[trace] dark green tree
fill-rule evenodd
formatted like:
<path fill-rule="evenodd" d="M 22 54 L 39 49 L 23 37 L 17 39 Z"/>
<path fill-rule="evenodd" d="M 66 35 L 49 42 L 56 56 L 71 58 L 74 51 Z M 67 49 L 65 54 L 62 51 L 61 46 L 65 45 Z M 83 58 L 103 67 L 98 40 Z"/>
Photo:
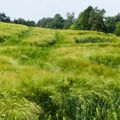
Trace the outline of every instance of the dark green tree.
<path fill-rule="evenodd" d="M 31 21 L 30 20 L 26 21 L 25 25 L 30 26 L 34 26 L 32 27 L 36 26 L 36 25 L 35 21 Z"/>
<path fill-rule="evenodd" d="M 52 22 L 52 28 L 57 29 L 62 29 L 64 26 L 64 21 L 63 17 L 59 14 L 56 14 L 53 19 Z"/>
<path fill-rule="evenodd" d="M 76 29 L 89 30 L 90 29 L 89 20 L 91 16 L 91 12 L 93 11 L 93 7 L 91 6 L 90 5 L 87 9 L 80 13 L 80 14 L 73 26 L 75 30 Z"/>
<path fill-rule="evenodd" d="M 64 20 L 64 28 L 66 29 L 70 29 L 71 25 L 73 24 L 75 20 L 74 15 L 74 13 L 69 13 L 69 12 L 65 15 L 67 15 L 67 19 Z"/>
<path fill-rule="evenodd" d="M 116 21 L 115 17 L 106 17 L 105 20 L 105 32 L 108 33 L 113 33 L 115 29 Z"/>
<path fill-rule="evenodd" d="M 91 11 L 90 16 L 88 23 L 90 28 L 90 30 L 103 31 L 105 30 L 104 18 L 105 10 L 104 9 L 100 10 L 96 7 L 97 8 L 95 8 Z"/>
<path fill-rule="evenodd" d="M 19 19 L 14 19 L 14 23 L 18 24 L 22 24 L 25 25 L 26 23 L 26 21 L 22 18 L 17 18 Z"/>
<path fill-rule="evenodd" d="M 115 17 L 115 21 L 118 22 L 120 22 L 120 13 L 118 13 Z"/>
<path fill-rule="evenodd" d="M 38 21 L 37 26 L 41 27 L 52 28 L 52 18 L 48 17 L 50 18 L 42 18 L 42 19 Z"/>
<path fill-rule="evenodd" d="M 100 10 L 96 7 L 97 8 L 93 8 L 92 6 L 90 6 L 82 12 L 80 14 L 76 21 L 72 27 L 74 28 L 72 29 L 76 29 L 89 30 L 94 30 L 101 31 L 105 29 L 104 21 L 104 17 L 105 11 L 104 9 Z"/>
<path fill-rule="evenodd" d="M 0 13 L 0 22 L 11 22 L 10 17 L 6 16 L 6 14 L 4 13 Z"/>
<path fill-rule="evenodd" d="M 19 24 L 30 26 L 36 26 L 36 23 L 33 21 L 27 20 L 29 21 L 27 21 L 22 18 L 17 18 L 19 19 L 14 19 L 13 23 L 14 21 L 14 23 Z"/>

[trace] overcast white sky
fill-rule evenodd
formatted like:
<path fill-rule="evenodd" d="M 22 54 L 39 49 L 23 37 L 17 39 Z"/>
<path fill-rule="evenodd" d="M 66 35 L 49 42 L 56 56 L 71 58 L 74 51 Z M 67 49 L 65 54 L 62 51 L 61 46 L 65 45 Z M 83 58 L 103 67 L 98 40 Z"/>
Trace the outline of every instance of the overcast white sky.
<path fill-rule="evenodd" d="M 51 17 L 55 15 L 56 13 L 60 13 L 63 17 L 65 17 L 67 12 L 75 12 L 75 13 L 77 17 L 79 13 L 90 5 L 94 6 L 92 7 L 99 6 L 97 7 L 101 9 L 103 8 L 107 11 L 106 15 L 116 15 L 119 11 L 120 13 L 120 0 L 0 0 L 0 12 L 4 12 L 5 13 L 13 19 L 13 18 L 17 18 L 21 17 L 27 20 L 28 19 L 38 21 L 40 18 L 45 17 Z"/>

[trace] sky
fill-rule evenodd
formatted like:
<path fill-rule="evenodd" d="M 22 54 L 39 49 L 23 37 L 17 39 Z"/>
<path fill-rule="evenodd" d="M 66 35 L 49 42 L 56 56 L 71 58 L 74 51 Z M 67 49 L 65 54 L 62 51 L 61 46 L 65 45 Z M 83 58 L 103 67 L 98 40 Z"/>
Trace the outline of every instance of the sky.
<path fill-rule="evenodd" d="M 23 18 L 27 20 L 33 20 L 37 21 L 42 18 L 45 17 L 52 17 L 57 13 L 59 13 L 65 18 L 67 12 L 74 12 L 76 17 L 80 14 L 79 13 L 85 9 L 90 5 L 94 6 L 93 7 L 97 6 L 100 9 L 105 9 L 107 13 L 106 12 L 106 16 L 111 16 L 116 15 L 119 11 L 120 13 L 120 0 L 0 0 L 0 12 L 4 12 L 4 13 L 12 18 L 12 19 L 17 18 Z"/>

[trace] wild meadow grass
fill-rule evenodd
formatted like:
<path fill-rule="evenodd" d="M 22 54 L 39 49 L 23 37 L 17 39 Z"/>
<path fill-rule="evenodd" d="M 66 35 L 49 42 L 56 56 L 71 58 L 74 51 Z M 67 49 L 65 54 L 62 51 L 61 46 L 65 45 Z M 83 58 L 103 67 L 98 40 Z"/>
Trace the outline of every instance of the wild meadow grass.
<path fill-rule="evenodd" d="M 92 31 L 85 31 L 63 30 L 54 30 L 39 28 L 30 28 L 25 26 L 17 25 L 12 24 L 0 23 L 0 40 L 4 40 L 0 44 L 0 119 L 3 120 L 119 120 L 120 116 L 120 49 L 120 38 L 110 34 L 106 34 L 98 32 Z M 79 42 L 75 42 L 77 38 Z"/>
<path fill-rule="evenodd" d="M 16 43 L 19 43 L 20 42 L 20 38 L 24 36 L 24 33 L 25 35 L 28 31 L 28 27 L 20 25 L 10 24 L 4 23 L 0 23 L 0 41 L 1 45 L 4 44 L 4 45 L 7 44 L 7 45 L 12 44 L 12 45 Z"/>

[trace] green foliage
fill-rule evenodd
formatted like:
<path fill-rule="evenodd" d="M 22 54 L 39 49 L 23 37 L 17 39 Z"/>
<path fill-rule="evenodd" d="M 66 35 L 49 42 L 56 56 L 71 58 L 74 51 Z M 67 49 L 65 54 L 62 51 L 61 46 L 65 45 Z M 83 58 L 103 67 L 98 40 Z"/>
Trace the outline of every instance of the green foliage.
<path fill-rule="evenodd" d="M 115 29 L 116 20 L 115 17 L 106 17 L 105 20 L 105 26 L 106 26 L 105 30 L 106 28 L 105 32 L 109 33 L 113 33 Z"/>
<path fill-rule="evenodd" d="M 38 21 L 37 25 L 40 27 L 43 27 L 57 29 L 63 29 L 64 24 L 64 20 L 62 16 L 60 14 L 56 14 L 53 18 L 42 18 L 42 19 Z"/>
<path fill-rule="evenodd" d="M 30 20 L 27 21 L 21 18 L 17 18 L 19 19 L 14 19 L 14 21 L 13 22 L 17 24 L 21 24 L 29 26 L 35 26 L 36 23 L 33 21 L 28 21 Z"/>
<path fill-rule="evenodd" d="M 10 22 L 10 20 L 11 22 L 10 17 L 6 16 L 6 14 L 4 13 L 0 13 L 0 22 Z"/>
<path fill-rule="evenodd" d="M 74 13 L 69 13 L 68 11 L 67 16 L 67 18 L 64 22 L 64 29 L 70 29 L 71 25 L 73 24 L 75 20 L 74 15 Z"/>
<path fill-rule="evenodd" d="M 38 21 L 37 26 L 42 27 L 48 28 L 52 28 L 52 18 L 42 18 L 42 19 Z"/>
<path fill-rule="evenodd" d="M 91 6 L 90 6 L 82 12 L 79 16 L 75 23 L 74 24 L 76 25 L 73 25 L 77 28 L 75 29 L 90 30 L 104 31 L 104 26 L 105 28 L 104 24 L 104 20 L 103 20 L 105 12 L 105 10 L 100 10 L 96 8 L 94 8 Z"/>
<path fill-rule="evenodd" d="M 120 36 L 120 23 L 119 21 L 116 25 L 116 28 L 114 32 L 117 36 Z"/>
<path fill-rule="evenodd" d="M 57 29 L 62 29 L 63 27 L 63 23 L 64 19 L 63 18 L 60 14 L 56 14 L 53 19 L 52 24 L 52 28 Z"/>

